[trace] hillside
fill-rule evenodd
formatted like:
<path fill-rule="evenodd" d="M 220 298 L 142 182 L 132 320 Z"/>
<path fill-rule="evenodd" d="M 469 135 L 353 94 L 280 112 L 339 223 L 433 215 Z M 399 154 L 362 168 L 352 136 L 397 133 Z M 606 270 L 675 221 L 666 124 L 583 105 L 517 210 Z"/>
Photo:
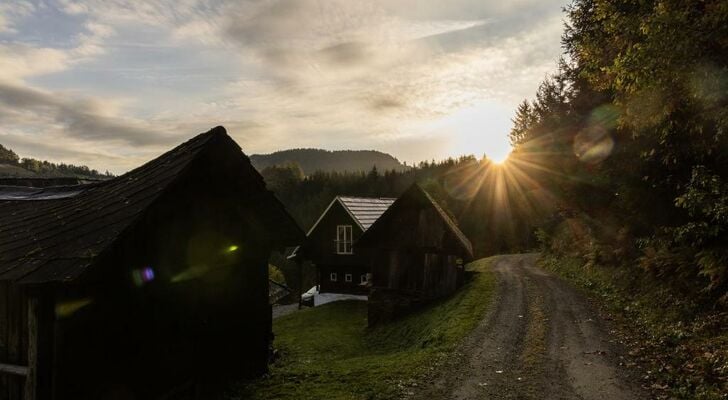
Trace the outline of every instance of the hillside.
<path fill-rule="evenodd" d="M 59 163 L 57 164 L 52 162 L 30 158 L 21 158 L 12 150 L 0 144 L 0 178 L 69 178 L 92 179 L 104 179 L 114 176 L 107 172 L 103 173 L 83 165 L 79 166 L 71 164 Z"/>
<path fill-rule="evenodd" d="M 19 178 L 32 177 L 36 175 L 36 174 L 21 167 L 17 165 L 8 164 L 4 163 L 0 163 L 0 177 L 8 177 Z"/>
<path fill-rule="evenodd" d="M 258 171 L 270 166 L 291 163 L 297 163 L 307 175 L 317 171 L 334 172 L 341 172 L 345 171 L 354 172 L 368 172 L 374 165 L 379 171 L 392 170 L 402 171 L 408 168 L 391 155 L 382 152 L 370 150 L 347 150 L 331 151 L 319 149 L 289 149 L 267 154 L 255 154 L 250 156 L 251 161 Z"/>

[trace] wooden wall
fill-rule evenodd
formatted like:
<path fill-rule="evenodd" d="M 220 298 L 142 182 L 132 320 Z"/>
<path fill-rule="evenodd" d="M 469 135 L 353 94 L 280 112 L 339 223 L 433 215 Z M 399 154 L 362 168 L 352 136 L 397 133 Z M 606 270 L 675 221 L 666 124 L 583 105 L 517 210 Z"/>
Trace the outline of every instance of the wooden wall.
<path fill-rule="evenodd" d="M 353 254 L 336 254 L 337 225 L 352 225 L 353 244 L 364 233 L 340 203 L 336 202 L 307 239 L 304 252 L 306 256 L 316 265 L 321 292 L 338 293 L 365 294 L 370 290 L 366 287 L 359 286 L 360 275 L 370 272 L 368 258 L 354 247 Z M 347 272 L 352 274 L 353 282 L 347 284 L 343 278 Z M 338 282 L 330 282 L 329 277 L 331 272 L 336 272 L 338 276 Z"/>
<path fill-rule="evenodd" d="M 360 285 L 362 275 L 366 276 L 370 270 L 363 266 L 339 266 L 317 265 L 317 268 L 319 276 L 320 292 L 325 293 L 344 293 L 365 295 L 369 292 L 369 288 L 365 285 Z M 333 271 L 337 274 L 337 281 L 333 283 L 330 279 L 330 275 Z M 345 282 L 345 274 L 352 274 L 352 282 Z"/>
<path fill-rule="evenodd" d="M 241 203 L 236 193 L 222 184 L 217 185 L 208 178 L 191 180 L 165 196 L 134 229 L 125 235 L 111 253 L 105 255 L 93 272 L 77 285 L 66 287 L 58 295 L 60 302 L 72 302 L 87 298 L 89 304 L 59 321 L 56 339 L 58 345 L 57 380 L 58 399 L 137 398 L 155 398 L 173 388 L 192 380 L 212 380 L 261 374 L 266 371 L 271 329 L 267 267 L 271 244 L 254 230 L 255 223 L 240 213 L 253 208 Z M 154 277 L 144 282 L 135 281 L 135 271 L 152 270 Z M 201 182 L 218 187 L 220 191 L 199 186 Z"/>
<path fill-rule="evenodd" d="M 376 246 L 368 248 L 366 252 L 371 255 L 372 289 L 369 299 L 368 309 L 370 325 L 396 318 L 421 306 L 432 300 L 452 294 L 462 284 L 464 277 L 464 268 L 456 262 L 463 257 L 462 251 L 454 241 L 448 232 L 444 222 L 434 209 L 428 207 L 422 208 L 412 207 L 407 209 L 400 209 L 395 222 L 386 231 L 380 230 L 376 239 Z"/>
<path fill-rule="evenodd" d="M 27 305 L 25 293 L 19 288 L 3 281 L 0 285 L 0 365 L 28 367 L 28 355 Z M 0 371 L 0 400 L 17 400 L 22 399 L 25 383 L 25 377 L 14 373 Z"/>
<path fill-rule="evenodd" d="M 133 228 L 121 232 L 114 245 L 98 256 L 93 267 L 75 281 L 25 289 L 0 282 L 0 364 L 38 367 L 28 371 L 38 390 L 32 398 L 57 400 L 152 399 L 167 395 L 176 388 L 188 388 L 194 380 L 217 380 L 261 374 L 266 371 L 271 332 L 271 314 L 268 302 L 268 261 L 278 227 L 272 227 L 255 211 L 260 209 L 259 188 L 246 186 L 243 178 L 230 172 L 244 168 L 238 152 L 197 159 L 200 165 L 178 181 L 138 218 Z M 21 400 L 25 379 L 0 373 L 0 400 Z M 120 216 L 111 214 L 109 223 Z"/>

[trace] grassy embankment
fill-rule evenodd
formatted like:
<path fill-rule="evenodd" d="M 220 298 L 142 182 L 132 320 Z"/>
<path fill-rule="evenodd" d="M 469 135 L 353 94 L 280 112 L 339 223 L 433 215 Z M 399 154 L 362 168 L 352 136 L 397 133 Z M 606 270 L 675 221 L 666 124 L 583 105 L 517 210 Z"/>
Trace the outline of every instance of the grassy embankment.
<path fill-rule="evenodd" d="M 468 265 L 469 279 L 465 286 L 453 296 L 400 320 L 373 328 L 367 328 L 365 302 L 339 302 L 291 314 L 274 321 L 275 345 L 281 355 L 271 367 L 269 375 L 256 381 L 236 385 L 230 390 L 229 398 L 276 399 L 388 399 L 398 397 L 424 373 L 430 370 L 451 351 L 477 324 L 484 314 L 494 292 L 495 279 L 489 268 L 492 259 L 483 259 Z"/>
<path fill-rule="evenodd" d="M 630 354 L 644 369 L 643 381 L 654 390 L 659 398 L 670 398 L 710 400 L 728 398 L 728 315 L 715 310 L 707 310 L 690 300 L 676 295 L 668 287 L 653 282 L 651 278 L 634 269 L 599 266 L 585 267 L 583 262 L 573 258 L 547 256 L 541 259 L 541 265 L 583 288 L 599 299 L 602 307 L 613 318 L 630 350 Z"/>

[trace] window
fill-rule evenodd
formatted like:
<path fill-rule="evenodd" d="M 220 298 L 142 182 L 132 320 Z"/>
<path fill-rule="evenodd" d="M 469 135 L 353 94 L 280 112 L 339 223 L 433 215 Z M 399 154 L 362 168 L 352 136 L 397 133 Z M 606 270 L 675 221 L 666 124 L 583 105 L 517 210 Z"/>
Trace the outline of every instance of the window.
<path fill-rule="evenodd" d="M 352 274 L 345 274 L 345 282 L 352 282 L 353 278 L 352 280 Z"/>
<path fill-rule="evenodd" d="M 336 282 L 337 280 L 337 273 L 330 273 L 330 281 L 332 282 Z"/>
<path fill-rule="evenodd" d="M 353 254 L 352 243 L 353 243 L 352 236 L 352 225 L 337 225 L 336 250 L 336 254 Z"/>
<path fill-rule="evenodd" d="M 367 283 L 367 276 L 364 274 L 360 276 L 360 284 L 364 284 Z"/>

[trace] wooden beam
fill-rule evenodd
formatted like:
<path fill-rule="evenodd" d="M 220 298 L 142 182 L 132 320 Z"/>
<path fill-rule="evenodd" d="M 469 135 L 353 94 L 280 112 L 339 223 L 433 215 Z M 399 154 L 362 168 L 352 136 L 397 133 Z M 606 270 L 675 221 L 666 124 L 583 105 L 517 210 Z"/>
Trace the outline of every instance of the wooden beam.
<path fill-rule="evenodd" d="M 25 382 L 25 393 L 24 400 L 36 400 L 38 346 L 38 307 L 38 298 L 34 296 L 28 296 L 28 365 L 29 363 L 28 371 Z"/>
<path fill-rule="evenodd" d="M 27 376 L 28 374 L 29 368 L 25 366 L 14 365 L 10 364 L 4 364 L 0 363 L 0 374 L 8 374 L 22 376 Z"/>

